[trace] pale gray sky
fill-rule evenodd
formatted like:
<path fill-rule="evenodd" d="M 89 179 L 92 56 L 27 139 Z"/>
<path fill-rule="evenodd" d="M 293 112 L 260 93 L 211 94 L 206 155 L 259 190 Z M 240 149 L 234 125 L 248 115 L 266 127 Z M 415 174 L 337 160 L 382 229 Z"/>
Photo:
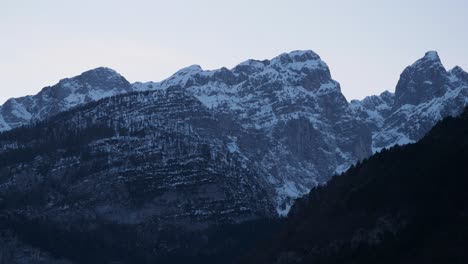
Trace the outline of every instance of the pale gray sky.
<path fill-rule="evenodd" d="M 199 64 L 205 69 L 213 69 L 225 66 L 229 68 L 249 58 L 260 59 L 271 58 L 281 53 L 299 49 L 310 49 L 318 53 L 330 67 L 333 78 L 341 83 L 343 93 L 349 99 L 360 98 L 387 90 L 393 91 L 402 70 L 429 50 L 437 50 L 447 69 L 457 65 L 468 70 L 468 1 L 464 0 L 352 0 L 241 0 L 231 1 L 215 0 L 171 1 L 119 0 L 0 0 L 0 104 L 8 98 L 37 93 L 42 87 L 55 84 L 60 79 L 77 75 L 86 70 L 100 66 L 105 66 L 115 69 L 130 81 L 160 81 L 181 68 L 193 64 Z"/>

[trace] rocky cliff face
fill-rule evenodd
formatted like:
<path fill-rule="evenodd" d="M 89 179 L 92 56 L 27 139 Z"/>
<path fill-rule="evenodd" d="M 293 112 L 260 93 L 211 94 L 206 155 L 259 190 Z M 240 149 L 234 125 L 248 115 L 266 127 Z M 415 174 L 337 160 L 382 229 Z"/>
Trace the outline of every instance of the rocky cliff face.
<path fill-rule="evenodd" d="M 334 173 L 343 171 L 354 162 L 370 155 L 371 133 L 362 122 L 354 119 L 348 103 L 342 94 L 338 83 L 332 79 L 327 65 L 313 51 L 295 51 L 288 54 L 282 54 L 275 58 L 263 61 L 249 60 L 229 70 L 225 68 L 213 71 L 204 71 L 198 66 L 191 66 L 182 70 L 159 84 L 160 89 L 174 85 L 180 86 L 198 99 L 213 112 L 226 114 L 233 117 L 243 128 L 249 129 L 266 137 L 266 145 L 247 145 L 240 149 L 251 160 L 256 162 L 256 166 L 267 171 L 267 180 L 276 190 L 276 203 L 280 214 L 286 213 L 293 199 L 305 193 L 310 187 L 325 183 Z"/>

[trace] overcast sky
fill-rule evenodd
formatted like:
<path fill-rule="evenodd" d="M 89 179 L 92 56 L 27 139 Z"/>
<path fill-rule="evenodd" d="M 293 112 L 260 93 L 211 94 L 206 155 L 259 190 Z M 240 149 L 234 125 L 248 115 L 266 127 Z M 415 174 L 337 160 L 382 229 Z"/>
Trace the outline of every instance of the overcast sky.
<path fill-rule="evenodd" d="M 457 65 L 468 70 L 468 1 L 464 0 L 363 0 L 359 1 L 279 0 L 239 0 L 233 1 L 213 0 L 171 1 L 115 0 L 0 0 L 0 104 L 8 98 L 37 93 L 42 87 L 57 83 L 60 79 L 77 75 L 86 70 L 102 66 L 114 68 L 130 81 L 160 81 L 186 65 L 199 64 L 205 69 L 215 69 L 224 66 L 230 68 L 247 59 L 269 59 L 281 53 L 301 49 L 310 49 L 318 53 L 329 66 L 334 79 L 341 83 L 342 91 L 348 99 L 360 98 L 387 90 L 393 91 L 402 70 L 429 50 L 437 50 L 447 69 Z"/>

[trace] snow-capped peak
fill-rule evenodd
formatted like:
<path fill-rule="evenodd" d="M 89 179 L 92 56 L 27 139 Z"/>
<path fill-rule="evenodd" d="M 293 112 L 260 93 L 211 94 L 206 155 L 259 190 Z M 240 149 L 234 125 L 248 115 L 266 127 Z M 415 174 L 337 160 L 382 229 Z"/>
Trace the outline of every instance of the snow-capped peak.
<path fill-rule="evenodd" d="M 319 60 L 320 58 L 320 56 L 311 50 L 296 50 L 288 53 L 284 53 L 273 59 L 274 60 L 277 58 L 286 57 L 284 56 L 290 57 L 293 61 L 298 62 L 303 62 L 309 60 Z"/>
<path fill-rule="evenodd" d="M 132 91 L 132 86 L 128 81 L 114 70 L 104 67 L 100 67 L 95 69 L 84 72 L 77 76 L 60 80 L 56 85 L 46 87 L 41 90 L 37 95 L 12 99 L 6 102 L 1 111 L 2 119 L 9 125 L 0 127 L 0 131 L 14 128 L 25 124 L 33 120 L 40 120 L 69 109 L 78 105 L 122 93 Z"/>
<path fill-rule="evenodd" d="M 162 86 L 166 87 L 179 85 L 181 86 L 185 86 L 185 85 L 190 78 L 197 74 L 204 72 L 201 66 L 199 65 L 192 65 L 181 69 L 167 79 L 162 81 L 161 84 Z"/>
<path fill-rule="evenodd" d="M 271 60 L 271 64 L 280 67 L 295 70 L 300 70 L 305 68 L 310 69 L 328 69 L 328 67 L 320 58 L 317 54 L 310 50 L 301 51 L 297 50 L 298 51 L 293 51 L 289 53 L 284 53 L 276 57 Z"/>
<path fill-rule="evenodd" d="M 117 86 L 123 86 L 128 87 L 130 84 L 124 77 L 114 70 L 106 67 L 99 67 L 94 69 L 86 71 L 79 75 L 71 78 L 62 79 L 54 89 L 62 89 L 65 87 L 76 86 L 80 86 L 84 85 L 91 88 L 103 90 L 108 90 L 112 89 Z"/>
<path fill-rule="evenodd" d="M 79 77 L 85 78 L 88 79 L 95 79 L 93 78 L 105 81 L 103 80 L 121 79 L 125 79 L 118 72 L 110 68 L 104 67 L 99 67 L 82 73 Z"/>

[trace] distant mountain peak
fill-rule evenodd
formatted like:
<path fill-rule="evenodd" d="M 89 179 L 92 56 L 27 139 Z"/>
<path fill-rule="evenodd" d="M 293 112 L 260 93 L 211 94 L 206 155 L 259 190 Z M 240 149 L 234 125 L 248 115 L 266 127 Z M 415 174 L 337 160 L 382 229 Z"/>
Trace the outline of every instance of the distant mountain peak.
<path fill-rule="evenodd" d="M 197 74 L 204 72 L 204 71 L 200 65 L 198 65 L 194 64 L 186 67 L 179 70 L 170 77 L 165 80 L 164 80 L 160 83 L 164 86 L 173 86 L 177 85 L 184 86 L 187 82 L 189 80 L 194 76 Z"/>
<path fill-rule="evenodd" d="M 120 74 L 116 71 L 115 70 L 108 67 L 98 67 L 84 72 L 81 74 L 89 74 L 93 73 L 100 74 L 106 74 L 119 75 L 120 77 Z"/>
<path fill-rule="evenodd" d="M 456 66 L 449 71 L 452 73 L 465 73 L 465 72 L 460 66 Z"/>
<path fill-rule="evenodd" d="M 405 104 L 416 105 L 431 98 L 441 96 L 446 90 L 445 84 L 448 79 L 448 73 L 442 64 L 436 51 L 427 51 L 425 56 L 418 60 L 410 66 L 405 69 L 400 76 L 400 79 L 395 90 L 396 102 L 395 107 L 397 108 Z"/>
<path fill-rule="evenodd" d="M 176 72 L 176 76 L 178 74 L 195 73 L 203 71 L 202 67 L 199 65 L 195 64 L 183 68 Z"/>
<path fill-rule="evenodd" d="M 93 79 L 98 79 L 102 81 L 106 81 L 114 79 L 118 79 L 127 81 L 125 78 L 116 71 L 110 68 L 104 67 L 100 67 L 87 71 L 86 71 L 74 78 Z"/>
<path fill-rule="evenodd" d="M 387 90 L 386 90 L 379 95 L 382 97 L 392 97 L 392 98 L 394 97 L 394 93 L 391 92 Z"/>
<path fill-rule="evenodd" d="M 460 66 L 455 66 L 454 68 L 449 71 L 449 72 L 451 75 L 456 77 L 456 80 L 463 80 L 467 82 L 468 82 L 468 73 L 463 70 Z"/>
<path fill-rule="evenodd" d="M 437 51 L 428 51 L 427 53 L 426 51 L 424 58 L 428 60 L 439 61 L 440 61 L 439 55 L 438 55 Z"/>
<path fill-rule="evenodd" d="M 303 62 L 309 60 L 316 60 L 320 59 L 320 56 L 311 50 L 295 50 L 288 53 L 284 53 L 279 56 L 279 57 L 284 56 L 288 56 L 294 60 L 294 61 L 298 61 Z"/>
<path fill-rule="evenodd" d="M 1 109 L 1 118 L 0 131 L 7 130 L 23 125 L 33 120 L 40 120 L 61 112 L 65 111 L 75 106 L 118 94 L 132 91 L 132 85 L 122 76 L 114 70 L 106 67 L 101 67 L 86 71 L 77 76 L 60 80 L 56 85 L 45 87 L 37 94 L 33 96 L 29 96 L 8 100 Z"/>
<path fill-rule="evenodd" d="M 432 68 L 436 68 L 442 71 L 446 71 L 443 65 L 437 52 L 435 51 L 427 51 L 423 57 L 419 59 L 410 66 L 407 67 L 407 69 L 411 69 L 413 68 L 426 70 Z"/>
<path fill-rule="evenodd" d="M 263 68 L 271 62 L 268 60 L 264 60 L 262 61 L 253 59 L 249 59 L 241 63 L 234 68 L 235 69 L 239 67 L 244 67 L 244 66 L 256 68 Z"/>
<path fill-rule="evenodd" d="M 425 134 L 432 125 L 443 117 L 450 115 L 457 115 L 466 103 L 468 82 L 468 74 L 458 66 L 447 72 L 440 60 L 437 52 L 433 51 L 425 52 L 425 56 L 406 68 L 400 76 L 395 92 L 395 99 L 392 105 L 392 111 L 380 128 L 377 129 L 378 133 L 374 133 L 373 149 L 377 150 L 397 144 L 404 144 L 417 141 Z"/>
<path fill-rule="evenodd" d="M 328 68 L 327 66 L 316 53 L 310 50 L 295 50 L 297 51 L 292 51 L 288 53 L 284 53 L 272 59 L 271 62 L 273 64 L 286 66 L 292 66 L 296 68 L 298 66 L 308 68 Z"/>
<path fill-rule="evenodd" d="M 58 89 L 62 89 L 66 87 L 81 86 L 85 86 L 93 89 L 108 90 L 118 86 L 119 87 L 129 87 L 130 83 L 121 75 L 116 71 L 110 68 L 104 67 L 99 67 L 94 69 L 86 71 L 76 76 L 67 78 L 60 80 L 58 84 L 49 88 Z"/>

